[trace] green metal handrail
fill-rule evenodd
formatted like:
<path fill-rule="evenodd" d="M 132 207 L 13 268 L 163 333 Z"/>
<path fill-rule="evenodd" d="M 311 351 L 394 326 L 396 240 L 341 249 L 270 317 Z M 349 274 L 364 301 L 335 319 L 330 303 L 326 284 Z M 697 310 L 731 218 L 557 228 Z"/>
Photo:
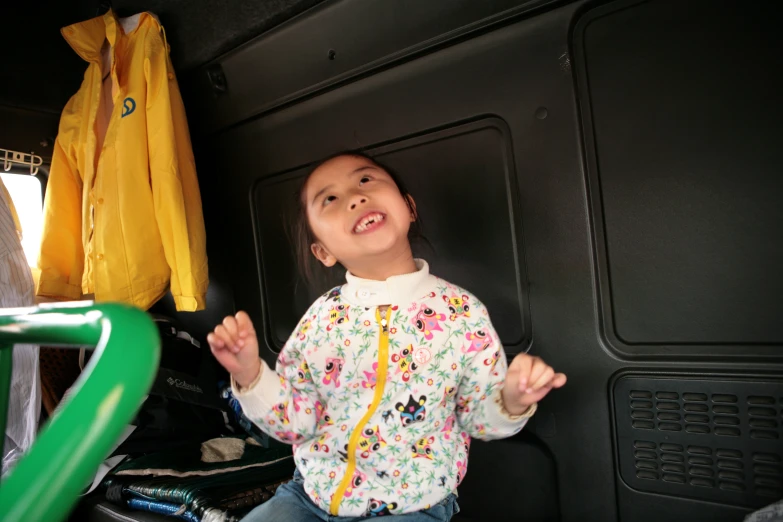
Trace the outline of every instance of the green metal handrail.
<path fill-rule="evenodd" d="M 36 308 L 0 310 L 0 432 L 5 433 L 13 344 L 23 343 L 95 348 L 95 353 L 74 385 L 72 395 L 40 433 L 34 445 L 0 485 L 0 518 L 3 522 L 56 521 L 64 520 L 93 476 L 139 408 L 157 371 L 160 354 L 160 337 L 152 320 L 142 310 L 119 304 L 104 304 L 93 306 L 72 303 L 47 305 Z"/>

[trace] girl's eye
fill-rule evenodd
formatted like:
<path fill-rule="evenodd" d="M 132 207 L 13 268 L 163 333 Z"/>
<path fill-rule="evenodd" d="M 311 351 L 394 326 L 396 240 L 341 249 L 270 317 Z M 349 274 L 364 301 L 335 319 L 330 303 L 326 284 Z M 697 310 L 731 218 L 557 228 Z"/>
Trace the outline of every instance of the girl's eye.
<path fill-rule="evenodd" d="M 367 176 L 363 176 L 360 181 L 360 185 L 370 181 L 372 179 Z"/>
<path fill-rule="evenodd" d="M 328 196 L 324 199 L 323 204 L 325 206 L 337 199 L 336 196 L 335 196 L 331 195 L 333 196 Z"/>

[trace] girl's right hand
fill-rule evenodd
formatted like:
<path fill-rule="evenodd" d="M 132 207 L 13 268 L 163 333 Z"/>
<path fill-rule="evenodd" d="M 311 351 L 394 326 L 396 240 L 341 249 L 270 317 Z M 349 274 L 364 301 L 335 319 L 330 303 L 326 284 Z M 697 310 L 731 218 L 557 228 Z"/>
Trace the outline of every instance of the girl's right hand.
<path fill-rule="evenodd" d="M 221 325 L 217 326 L 214 331 L 206 337 L 213 354 L 220 364 L 229 372 L 240 387 L 246 387 L 257 378 L 261 369 L 257 336 L 252 323 L 247 313 L 240 311 L 234 316 L 227 316 Z"/>

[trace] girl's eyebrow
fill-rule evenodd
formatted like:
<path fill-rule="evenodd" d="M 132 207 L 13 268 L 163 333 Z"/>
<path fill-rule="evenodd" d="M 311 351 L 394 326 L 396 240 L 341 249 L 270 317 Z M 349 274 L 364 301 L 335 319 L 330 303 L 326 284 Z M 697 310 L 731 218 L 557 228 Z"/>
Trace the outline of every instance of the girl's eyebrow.
<path fill-rule="evenodd" d="M 377 167 L 370 165 L 367 165 L 359 167 L 352 172 L 351 175 L 354 175 L 363 171 L 368 170 L 378 170 Z"/>

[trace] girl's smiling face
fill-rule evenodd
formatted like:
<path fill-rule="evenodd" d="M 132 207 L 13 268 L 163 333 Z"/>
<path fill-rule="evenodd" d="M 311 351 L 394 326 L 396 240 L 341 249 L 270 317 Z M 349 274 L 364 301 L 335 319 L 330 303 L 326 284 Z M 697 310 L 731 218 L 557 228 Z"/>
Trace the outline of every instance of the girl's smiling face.
<path fill-rule="evenodd" d="M 390 175 L 369 159 L 358 156 L 345 155 L 331 159 L 320 166 L 312 173 L 307 181 L 302 195 L 310 228 L 317 239 L 311 246 L 312 253 L 326 266 L 333 266 L 337 261 L 354 273 L 357 268 L 361 271 L 370 263 L 381 261 L 387 256 L 403 255 L 410 252 L 408 232 L 416 217 L 405 198 Z"/>

